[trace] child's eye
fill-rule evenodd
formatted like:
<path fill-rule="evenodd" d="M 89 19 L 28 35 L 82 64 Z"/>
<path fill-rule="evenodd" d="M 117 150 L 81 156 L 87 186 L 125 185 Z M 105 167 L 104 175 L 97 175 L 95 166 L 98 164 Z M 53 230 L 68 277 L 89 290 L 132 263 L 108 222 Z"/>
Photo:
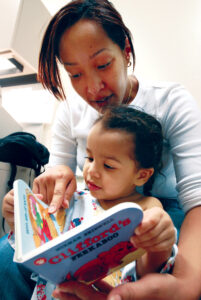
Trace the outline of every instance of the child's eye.
<path fill-rule="evenodd" d="M 91 162 L 93 161 L 93 158 L 86 156 L 85 159 Z"/>
<path fill-rule="evenodd" d="M 104 164 L 104 167 L 108 169 L 113 169 L 115 168 L 108 165 L 109 164 Z"/>
<path fill-rule="evenodd" d="M 99 69 L 104 69 L 108 67 L 111 63 L 112 62 L 109 62 L 103 65 L 99 65 L 98 68 Z"/>

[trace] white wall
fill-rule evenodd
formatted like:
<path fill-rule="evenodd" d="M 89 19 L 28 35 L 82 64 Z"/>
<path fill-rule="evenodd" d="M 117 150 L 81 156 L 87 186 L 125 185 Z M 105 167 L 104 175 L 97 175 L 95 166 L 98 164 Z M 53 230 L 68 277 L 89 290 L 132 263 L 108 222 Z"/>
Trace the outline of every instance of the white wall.
<path fill-rule="evenodd" d="M 0 34 L 1 38 L 0 39 L 0 50 L 9 48 L 11 44 L 13 36 L 13 32 L 15 28 L 17 19 L 17 14 L 19 9 L 20 1 L 22 0 L 0 0 L 0 21 L 1 19 Z M 7 12 L 9 11 L 10 16 L 8 18 Z"/>
<path fill-rule="evenodd" d="M 48 91 L 43 88 L 41 84 L 30 84 L 30 85 L 7 87 L 2 88 L 2 105 L 10 115 L 13 118 L 21 125 L 24 131 L 31 132 L 37 137 L 38 141 L 44 144 L 50 149 L 51 143 L 51 128 L 54 118 L 57 107 L 59 103 Z M 7 125 L 10 126 L 10 125 L 7 121 Z M 3 124 L 6 124 L 5 120 Z"/>
<path fill-rule="evenodd" d="M 134 40 L 134 46 L 136 53 L 136 75 L 146 79 L 176 81 L 182 83 L 193 95 L 197 100 L 201 107 L 201 93 L 200 89 L 201 77 L 201 1 L 199 0 L 112 0 L 112 2 L 121 13 L 126 24 L 132 32 Z"/>

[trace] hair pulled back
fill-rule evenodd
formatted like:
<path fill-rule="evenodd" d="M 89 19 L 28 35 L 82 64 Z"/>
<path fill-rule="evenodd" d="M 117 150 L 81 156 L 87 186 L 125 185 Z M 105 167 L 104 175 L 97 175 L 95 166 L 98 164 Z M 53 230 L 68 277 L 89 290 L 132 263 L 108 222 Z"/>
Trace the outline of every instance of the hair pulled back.
<path fill-rule="evenodd" d="M 110 1 L 106 0 L 73 0 L 56 13 L 49 24 L 44 35 L 40 52 L 39 59 L 38 78 L 42 85 L 50 91 L 58 99 L 65 99 L 65 94 L 62 85 L 57 63 L 60 59 L 59 52 L 59 46 L 62 35 L 67 29 L 71 27 L 77 22 L 82 19 L 88 19 L 100 24 L 110 39 L 119 46 L 121 50 L 125 50 L 125 42 L 127 37 L 130 44 L 132 57 L 133 57 L 133 68 L 135 63 L 135 55 L 133 46 L 131 33 L 124 23 L 121 16 Z"/>
<path fill-rule="evenodd" d="M 143 191 L 145 195 L 149 195 L 153 185 L 155 176 L 161 170 L 162 166 L 162 157 L 163 141 L 162 128 L 160 122 L 158 121 L 152 116 L 142 111 L 126 106 L 122 105 L 108 108 L 105 112 L 96 122 L 101 122 L 104 129 L 123 131 L 129 134 L 133 137 L 133 147 L 134 151 L 133 156 L 137 162 L 139 168 L 154 168 L 154 173 L 150 178 L 147 183 L 144 184 Z"/>

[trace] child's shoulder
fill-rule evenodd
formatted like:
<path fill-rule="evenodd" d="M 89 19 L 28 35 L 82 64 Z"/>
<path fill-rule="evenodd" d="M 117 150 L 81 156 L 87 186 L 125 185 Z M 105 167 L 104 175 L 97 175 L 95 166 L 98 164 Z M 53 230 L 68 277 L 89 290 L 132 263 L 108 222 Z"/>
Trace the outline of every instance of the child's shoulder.
<path fill-rule="evenodd" d="M 149 209 L 153 207 L 161 207 L 161 208 L 163 207 L 159 199 L 155 197 L 149 196 L 142 196 L 142 198 L 140 202 L 139 203 L 139 204 L 142 208 L 144 210 Z"/>

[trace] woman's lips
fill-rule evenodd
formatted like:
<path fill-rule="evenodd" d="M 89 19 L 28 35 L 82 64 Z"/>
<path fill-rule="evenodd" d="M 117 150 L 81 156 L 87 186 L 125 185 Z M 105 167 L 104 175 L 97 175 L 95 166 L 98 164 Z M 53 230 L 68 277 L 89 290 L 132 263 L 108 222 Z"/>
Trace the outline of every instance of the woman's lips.
<path fill-rule="evenodd" d="M 93 183 L 91 182 L 87 182 L 87 187 L 88 185 L 89 190 L 94 191 L 98 190 L 101 188 L 99 187 Z"/>
<path fill-rule="evenodd" d="M 106 100 L 102 101 L 96 101 L 97 105 L 100 107 L 102 107 L 108 104 L 108 101 Z"/>
<path fill-rule="evenodd" d="M 111 95 L 103 98 L 99 100 L 97 100 L 95 101 L 98 106 L 101 107 L 105 106 L 109 104 L 109 101 L 113 95 L 112 93 Z"/>

